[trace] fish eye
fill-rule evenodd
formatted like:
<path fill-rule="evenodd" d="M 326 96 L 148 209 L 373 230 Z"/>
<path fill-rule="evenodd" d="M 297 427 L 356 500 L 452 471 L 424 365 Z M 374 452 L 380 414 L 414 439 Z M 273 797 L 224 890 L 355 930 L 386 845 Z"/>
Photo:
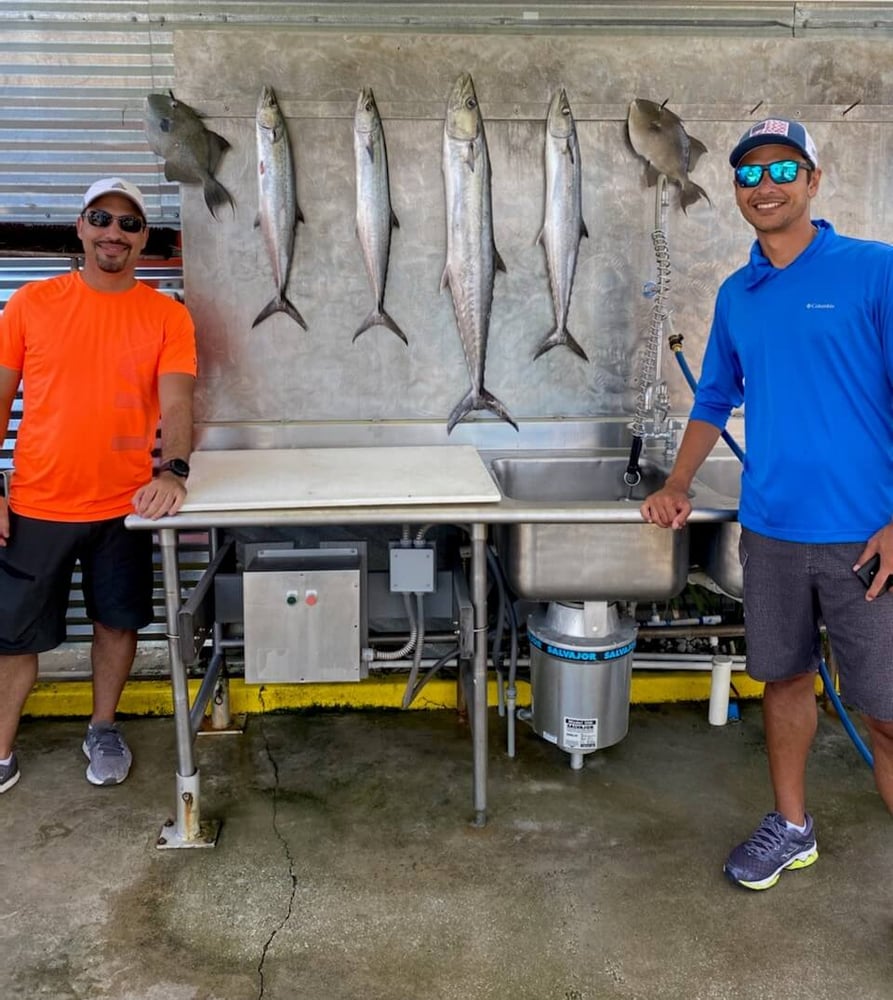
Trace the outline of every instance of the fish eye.
<path fill-rule="evenodd" d="M 477 103 L 474 97 L 470 97 L 466 99 L 465 106 L 468 110 L 473 110 L 477 107 Z"/>

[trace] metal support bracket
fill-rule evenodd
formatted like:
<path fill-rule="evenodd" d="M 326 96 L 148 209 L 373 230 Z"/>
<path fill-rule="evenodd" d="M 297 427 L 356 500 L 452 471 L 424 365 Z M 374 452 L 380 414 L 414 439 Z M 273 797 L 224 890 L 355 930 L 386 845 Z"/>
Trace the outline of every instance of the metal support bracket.
<path fill-rule="evenodd" d="M 218 820 L 200 821 L 200 787 L 199 770 L 187 777 L 177 774 L 177 820 L 168 819 L 163 826 L 155 845 L 159 849 L 198 848 L 211 848 L 216 846 L 222 822 Z"/>

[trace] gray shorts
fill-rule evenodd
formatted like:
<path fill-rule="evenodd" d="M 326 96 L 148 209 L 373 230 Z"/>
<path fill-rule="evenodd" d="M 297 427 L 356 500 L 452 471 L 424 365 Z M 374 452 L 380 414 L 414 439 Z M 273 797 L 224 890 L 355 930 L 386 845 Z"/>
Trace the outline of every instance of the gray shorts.
<path fill-rule="evenodd" d="M 818 669 L 822 655 L 819 625 L 824 622 L 838 665 L 842 701 L 876 720 L 893 721 L 893 589 L 869 603 L 865 599 L 865 587 L 851 570 L 865 543 L 801 543 L 776 540 L 742 528 L 739 551 L 744 574 L 744 607 L 748 674 L 759 681 L 779 681 Z"/>

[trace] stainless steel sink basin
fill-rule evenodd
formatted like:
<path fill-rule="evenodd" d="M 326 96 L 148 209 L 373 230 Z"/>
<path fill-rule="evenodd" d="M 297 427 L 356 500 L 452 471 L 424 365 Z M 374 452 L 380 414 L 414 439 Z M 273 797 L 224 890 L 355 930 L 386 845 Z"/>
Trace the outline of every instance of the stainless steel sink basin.
<path fill-rule="evenodd" d="M 667 472 L 650 461 L 641 461 L 642 482 L 631 490 L 622 482 L 628 459 L 626 455 L 568 457 L 551 454 L 544 457 L 505 457 L 492 460 L 490 468 L 506 499 L 525 504 L 528 508 L 597 506 L 604 517 L 598 524 L 573 522 L 502 524 L 495 528 L 496 544 L 510 583 L 520 597 L 536 600 L 661 600 L 677 595 L 685 585 L 689 566 L 689 528 L 674 532 L 644 523 L 637 515 L 638 505 L 645 496 L 662 485 Z"/>
<path fill-rule="evenodd" d="M 743 593 L 743 573 L 739 557 L 740 524 L 736 521 L 719 522 L 694 525 L 692 540 L 692 556 L 725 593 L 740 600 Z M 724 496 L 736 499 L 740 496 L 741 463 L 734 455 L 708 457 L 698 472 L 697 479 Z"/>

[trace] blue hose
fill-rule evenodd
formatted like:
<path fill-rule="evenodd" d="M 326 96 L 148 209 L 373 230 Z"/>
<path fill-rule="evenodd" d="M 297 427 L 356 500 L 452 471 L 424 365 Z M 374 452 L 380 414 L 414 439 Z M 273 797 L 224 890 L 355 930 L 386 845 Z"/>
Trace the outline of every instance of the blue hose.
<path fill-rule="evenodd" d="M 694 394 L 697 388 L 697 384 L 680 348 L 674 350 L 675 357 L 692 392 Z M 726 430 L 722 430 L 722 438 L 742 464 L 744 463 L 744 453 L 737 443 Z"/>
<path fill-rule="evenodd" d="M 871 769 L 875 768 L 872 754 L 858 733 L 838 695 L 823 659 L 819 664 L 819 669 L 823 682 L 825 691 L 855 747 Z M 678 364 L 693 394 L 697 388 L 697 383 L 683 355 L 681 344 L 681 337 L 673 337 L 671 341 L 671 347 Z M 745 453 L 727 431 L 723 429 L 722 438 L 743 465 Z"/>
<path fill-rule="evenodd" d="M 824 660 L 819 662 L 819 669 L 824 685 L 825 691 L 840 718 L 841 722 L 858 751 L 870 768 L 874 769 L 874 762 L 872 754 L 856 730 L 843 705 L 838 695 Z"/>

